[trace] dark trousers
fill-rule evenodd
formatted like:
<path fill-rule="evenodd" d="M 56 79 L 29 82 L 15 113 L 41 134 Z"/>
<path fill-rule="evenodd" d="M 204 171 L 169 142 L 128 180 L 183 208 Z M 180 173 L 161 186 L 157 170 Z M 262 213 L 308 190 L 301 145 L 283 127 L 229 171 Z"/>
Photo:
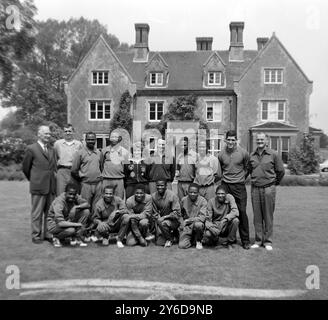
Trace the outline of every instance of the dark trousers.
<path fill-rule="evenodd" d="M 123 241 L 124 238 L 128 231 L 130 219 L 129 214 L 123 214 L 117 219 L 116 219 L 114 223 L 110 225 L 107 224 L 107 229 L 101 233 L 97 228 L 95 234 L 98 238 L 100 236 L 104 237 L 108 237 L 110 233 L 118 233 L 117 238 L 119 241 Z"/>
<path fill-rule="evenodd" d="M 149 233 L 149 220 L 145 218 L 146 219 L 141 219 L 131 218 L 130 220 L 130 224 L 131 232 L 128 233 L 126 243 L 129 246 L 133 246 L 137 244 L 139 239 L 141 238 L 145 238 Z"/>
<path fill-rule="evenodd" d="M 265 188 L 261 188 L 252 186 L 251 191 L 251 195 L 253 211 L 254 216 L 255 238 L 255 243 L 261 245 L 263 241 L 264 245 L 272 243 L 273 225 L 273 216 L 275 208 L 276 188 L 277 186 L 273 185 Z"/>
<path fill-rule="evenodd" d="M 240 237 L 242 244 L 248 244 L 250 243 L 249 234 L 249 224 L 248 217 L 246 212 L 247 202 L 247 193 L 246 188 L 244 183 L 241 183 L 229 184 L 223 181 L 222 184 L 226 189 L 228 193 L 230 193 L 235 198 L 236 204 L 238 208 L 239 214 L 239 231 Z"/>
<path fill-rule="evenodd" d="M 207 223 L 206 221 L 206 227 L 203 238 L 203 243 L 208 246 L 215 245 L 219 242 L 219 237 L 226 238 L 227 238 L 226 244 L 232 244 L 236 242 L 236 235 L 238 228 L 239 222 L 238 218 L 235 218 L 230 221 L 223 224 L 219 222 L 220 223 Z"/>
<path fill-rule="evenodd" d="M 84 232 L 87 221 L 90 215 L 90 211 L 87 209 L 83 209 L 85 210 L 80 210 L 76 212 L 75 217 L 69 222 L 77 222 L 82 224 L 82 228 L 80 227 L 62 227 L 56 226 L 55 229 L 50 231 L 53 235 L 55 237 L 61 240 L 66 239 L 64 238 L 76 236 L 80 238 L 82 237 Z"/>
<path fill-rule="evenodd" d="M 179 222 L 175 219 L 167 219 L 161 222 L 156 222 L 157 229 L 156 236 L 156 245 L 160 246 L 164 245 L 167 240 L 173 241 L 175 233 L 177 236 L 178 232 Z"/>
<path fill-rule="evenodd" d="M 196 221 L 184 227 L 182 232 L 180 235 L 179 243 L 178 247 L 182 249 L 186 249 L 189 248 L 197 242 L 202 240 L 203 235 L 204 231 L 204 223 L 199 221 Z"/>

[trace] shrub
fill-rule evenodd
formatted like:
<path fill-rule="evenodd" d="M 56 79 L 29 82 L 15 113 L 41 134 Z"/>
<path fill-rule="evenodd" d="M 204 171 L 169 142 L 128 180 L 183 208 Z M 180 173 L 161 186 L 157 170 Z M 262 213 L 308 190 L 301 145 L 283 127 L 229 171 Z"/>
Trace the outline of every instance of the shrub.
<path fill-rule="evenodd" d="M 8 165 L 14 163 L 18 163 L 22 162 L 25 152 L 26 148 L 26 144 L 19 138 L 7 137 L 2 135 L 1 137 L 0 135 L 0 162 L 5 165 Z"/>
<path fill-rule="evenodd" d="M 305 134 L 301 143 L 300 146 L 293 149 L 290 153 L 288 164 L 288 168 L 292 174 L 297 175 L 305 174 L 309 174 L 318 172 L 319 166 L 319 161 L 320 157 L 318 152 L 315 148 L 314 143 L 314 137 L 310 134 Z"/>

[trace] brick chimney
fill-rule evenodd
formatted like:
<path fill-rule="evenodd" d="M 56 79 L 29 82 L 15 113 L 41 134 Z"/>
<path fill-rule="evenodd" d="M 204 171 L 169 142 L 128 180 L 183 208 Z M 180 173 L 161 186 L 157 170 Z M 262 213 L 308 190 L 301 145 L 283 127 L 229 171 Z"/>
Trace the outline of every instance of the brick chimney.
<path fill-rule="evenodd" d="M 257 38 L 256 41 L 257 39 L 257 43 L 258 51 L 259 51 L 264 47 L 267 42 L 268 42 L 269 38 L 265 37 L 261 37 L 263 38 Z"/>
<path fill-rule="evenodd" d="M 148 60 L 149 47 L 148 42 L 149 31 L 150 29 L 149 25 L 145 23 L 136 23 L 135 25 L 136 37 L 136 41 L 134 47 L 134 49 L 135 53 L 133 62 L 147 62 Z"/>
<path fill-rule="evenodd" d="M 212 49 L 212 47 L 213 37 L 197 37 L 196 40 L 196 50 L 199 51 L 211 51 Z"/>
<path fill-rule="evenodd" d="M 231 22 L 229 26 L 230 28 L 230 38 L 229 57 L 229 61 L 243 61 L 243 51 L 244 47 L 243 42 L 243 36 L 244 22 Z"/>

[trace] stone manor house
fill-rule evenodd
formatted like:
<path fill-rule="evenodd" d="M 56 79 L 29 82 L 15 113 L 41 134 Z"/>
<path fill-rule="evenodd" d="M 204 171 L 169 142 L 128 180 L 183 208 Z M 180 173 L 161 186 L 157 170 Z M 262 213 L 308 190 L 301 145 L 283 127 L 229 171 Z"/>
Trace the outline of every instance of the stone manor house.
<path fill-rule="evenodd" d="M 285 163 L 288 158 L 288 153 L 300 140 L 304 133 L 309 131 L 309 100 L 313 84 L 273 32 L 272 38 L 257 37 L 257 50 L 245 50 L 243 42 L 244 22 L 231 22 L 229 26 L 230 30 L 230 42 L 228 50 L 217 50 L 212 48 L 213 37 L 196 37 L 195 51 L 150 51 L 149 43 L 150 28 L 148 24 L 135 24 L 135 44 L 132 52 L 114 53 L 101 35 L 68 80 L 66 88 L 68 100 L 68 120 L 76 129 L 78 137 L 82 138 L 84 133 L 91 130 L 97 133 L 97 146 L 102 149 L 108 142 L 108 134 L 109 122 L 118 106 L 122 93 L 128 89 L 133 99 L 131 110 L 133 119 L 139 121 L 139 127 L 134 130 L 133 135 L 139 135 L 146 124 L 159 122 L 171 102 L 176 97 L 194 94 L 198 97 L 198 108 L 204 121 L 208 123 L 210 128 L 218 129 L 218 135 L 211 136 L 210 149 L 214 155 L 223 147 L 224 133 L 230 129 L 236 129 L 241 146 L 252 152 L 255 147 L 254 135 L 261 130 L 270 136 L 270 147 L 278 151 Z"/>

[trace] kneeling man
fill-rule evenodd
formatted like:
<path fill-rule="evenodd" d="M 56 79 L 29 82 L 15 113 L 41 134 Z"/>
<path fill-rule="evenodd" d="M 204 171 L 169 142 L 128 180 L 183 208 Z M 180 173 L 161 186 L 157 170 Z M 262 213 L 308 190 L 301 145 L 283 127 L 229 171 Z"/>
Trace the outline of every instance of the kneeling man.
<path fill-rule="evenodd" d="M 154 236 L 149 233 L 150 223 L 152 219 L 152 199 L 151 195 L 145 193 L 145 185 L 140 184 L 135 187 L 135 194 L 127 199 L 126 204 L 127 209 L 129 213 L 130 221 L 131 232 L 128 233 L 126 244 L 129 246 L 133 246 L 139 243 L 142 246 L 147 246 L 147 241 L 153 240 Z"/>
<path fill-rule="evenodd" d="M 188 188 L 188 195 L 182 198 L 181 203 L 181 211 L 183 219 L 184 219 L 180 226 L 181 233 L 179 243 L 179 248 L 184 249 L 190 248 L 196 242 L 196 249 L 202 249 L 202 243 L 201 243 L 204 231 L 207 208 L 207 202 L 205 198 L 199 195 L 199 184 L 191 183 Z"/>
<path fill-rule="evenodd" d="M 97 238 L 103 238 L 102 243 L 104 245 L 109 245 L 109 237 L 110 233 L 118 233 L 117 238 L 117 245 L 120 249 L 124 247 L 123 240 L 127 232 L 129 225 L 129 215 L 124 202 L 120 197 L 114 196 L 114 186 L 106 186 L 103 191 L 103 194 L 100 200 L 96 203 L 94 211 L 94 217 L 93 221 L 96 226 L 96 230 L 95 234 Z"/>
<path fill-rule="evenodd" d="M 67 238 L 77 238 L 77 240 L 72 239 L 71 245 L 79 244 L 81 246 L 88 246 L 82 240 L 87 221 L 90 215 L 89 207 L 90 208 L 89 203 L 77 194 L 78 186 L 72 183 L 68 183 L 65 188 L 65 192 L 59 195 L 52 203 L 49 210 L 47 221 L 49 231 L 53 236 L 53 245 L 56 247 L 61 247 L 61 240 L 65 240 Z"/>
<path fill-rule="evenodd" d="M 239 217 L 239 211 L 233 196 L 231 194 L 227 194 L 225 188 L 221 185 L 216 188 L 216 197 L 209 200 L 207 208 L 207 220 L 205 223 L 205 231 L 203 239 L 203 244 L 208 245 L 214 245 L 218 243 L 219 237 L 227 238 L 226 242 L 222 244 L 229 249 L 233 248 L 233 246 L 236 242 L 236 233 L 238 228 L 239 222 L 238 215 Z"/>
<path fill-rule="evenodd" d="M 152 194 L 153 212 L 155 222 L 156 230 L 156 245 L 160 246 L 164 245 L 164 247 L 171 247 L 173 243 L 174 234 L 178 234 L 179 221 L 181 216 L 181 211 L 178 197 L 170 190 L 167 189 L 167 184 L 165 180 L 157 180 L 156 183 L 157 192 Z"/>

